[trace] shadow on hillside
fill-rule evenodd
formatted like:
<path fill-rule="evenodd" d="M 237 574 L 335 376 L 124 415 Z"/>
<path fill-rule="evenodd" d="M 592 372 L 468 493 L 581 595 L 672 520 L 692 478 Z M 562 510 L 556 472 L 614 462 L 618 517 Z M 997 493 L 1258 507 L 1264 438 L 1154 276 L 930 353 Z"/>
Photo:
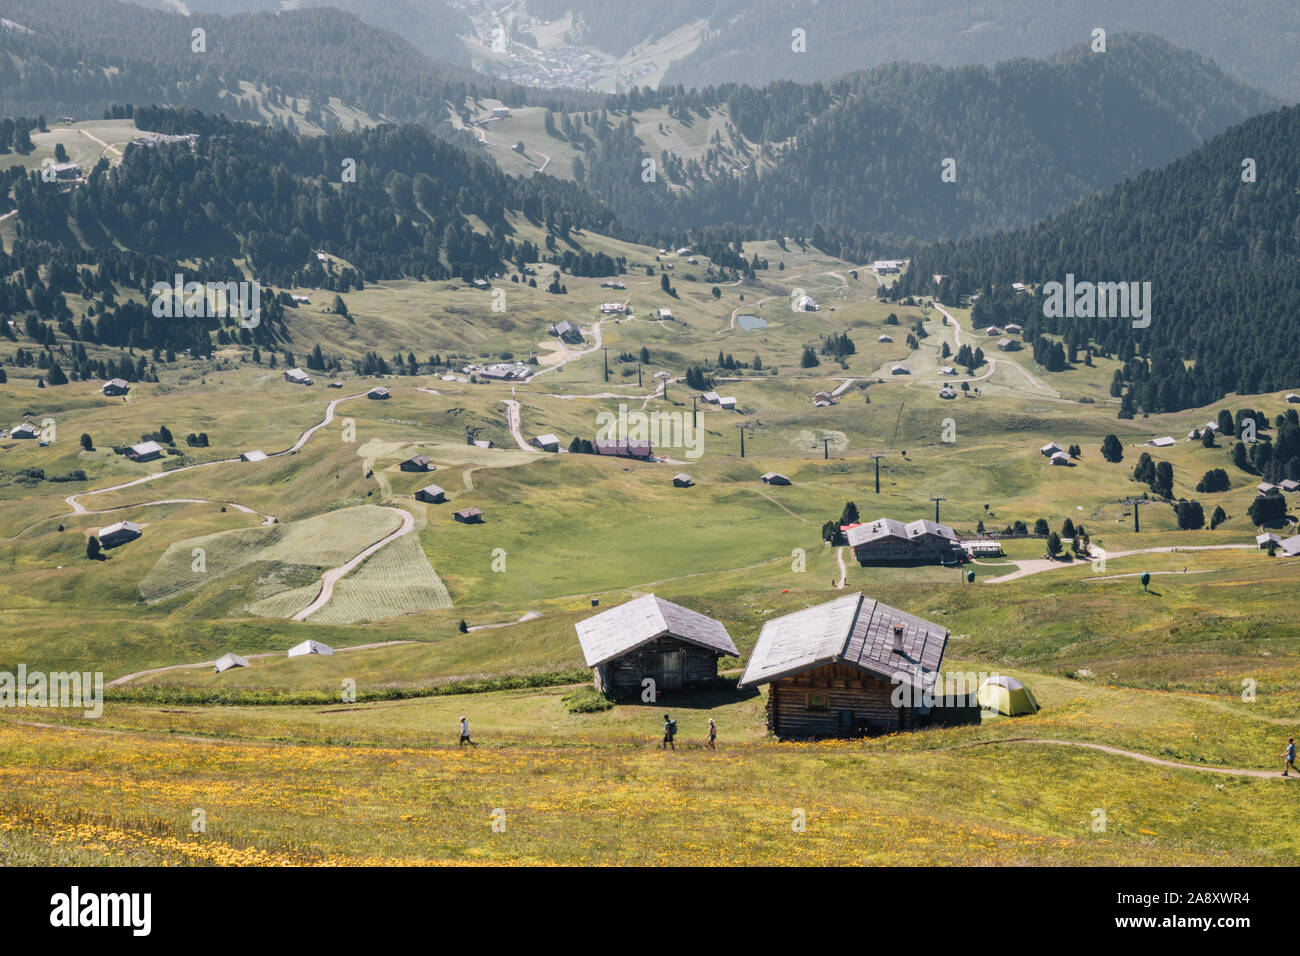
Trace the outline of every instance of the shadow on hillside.
<path fill-rule="evenodd" d="M 659 714 L 676 710 L 708 710 L 748 700 L 758 696 L 760 692 L 756 687 L 737 689 L 732 681 L 724 679 L 715 684 L 684 688 L 680 690 L 658 692 L 655 702 L 642 702 L 638 696 L 618 700 L 620 706 L 640 706 L 652 714 Z"/>

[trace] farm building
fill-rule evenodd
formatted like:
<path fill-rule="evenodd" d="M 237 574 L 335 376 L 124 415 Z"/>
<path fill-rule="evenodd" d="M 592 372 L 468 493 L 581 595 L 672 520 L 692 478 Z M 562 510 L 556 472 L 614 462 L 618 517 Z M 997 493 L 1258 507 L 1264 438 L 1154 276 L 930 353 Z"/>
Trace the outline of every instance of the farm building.
<path fill-rule="evenodd" d="M 1071 462 L 1068 454 L 1063 451 L 1054 452 L 1050 457 L 1050 464 L 1054 466 L 1070 466 Z"/>
<path fill-rule="evenodd" d="M 468 508 L 454 513 L 454 518 L 457 522 L 464 523 L 483 523 L 483 512 L 477 508 Z"/>
<path fill-rule="evenodd" d="M 1280 490 L 1286 493 L 1293 493 L 1300 490 L 1300 481 L 1292 479 L 1285 479 L 1280 482 L 1278 486 Z"/>
<path fill-rule="evenodd" d="M 473 280 L 472 284 L 476 289 L 483 290 L 487 290 L 490 286 L 486 280 L 479 278 Z"/>
<path fill-rule="evenodd" d="M 701 397 L 706 403 L 713 404 L 718 404 L 720 400 L 720 397 L 718 393 L 712 391 L 703 393 Z"/>
<path fill-rule="evenodd" d="M 141 537 L 142 532 L 138 524 L 128 521 L 122 521 L 100 529 L 97 536 L 102 548 L 111 549 Z"/>
<path fill-rule="evenodd" d="M 666 308 L 661 308 L 657 310 L 657 318 L 662 321 L 673 320 L 674 317 L 670 309 Z"/>
<path fill-rule="evenodd" d="M 994 557 L 1002 555 L 1003 550 L 999 541 L 995 539 L 972 539 L 961 541 L 961 545 L 971 557 Z"/>
<path fill-rule="evenodd" d="M 1279 545 L 1282 540 L 1278 534 L 1266 532 L 1256 536 L 1255 540 L 1258 547 L 1262 550 L 1266 549 L 1271 545 Z"/>
<path fill-rule="evenodd" d="M 824 407 L 828 405 L 834 404 L 834 400 L 830 392 L 825 390 L 821 390 L 814 393 L 812 397 L 813 404 L 817 407 Z"/>
<path fill-rule="evenodd" d="M 1257 494 L 1261 496 L 1266 495 L 1273 491 L 1277 490 L 1280 491 L 1279 487 L 1272 483 L 1264 482 L 1257 485 Z"/>
<path fill-rule="evenodd" d="M 725 396 L 719 398 L 718 404 L 720 408 L 732 410 L 736 409 L 736 403 L 737 401 L 735 397 Z"/>
<path fill-rule="evenodd" d="M 34 439 L 39 437 L 40 433 L 40 429 L 27 421 L 14 427 L 10 433 L 9 437 L 17 439 Z"/>
<path fill-rule="evenodd" d="M 996 344 L 996 348 L 1005 352 L 1021 350 L 1021 346 L 1019 342 L 1007 337 L 1002 337 Z"/>
<path fill-rule="evenodd" d="M 626 304 L 614 302 L 607 302 L 600 305 L 600 312 L 603 314 L 624 314 L 627 310 Z"/>
<path fill-rule="evenodd" d="M 887 334 L 883 334 L 878 337 L 878 342 L 883 343 L 893 343 L 893 337 Z"/>
<path fill-rule="evenodd" d="M 390 392 L 388 388 L 383 386 L 378 386 L 367 392 L 366 398 L 373 400 L 386 400 L 390 398 Z"/>
<path fill-rule="evenodd" d="M 558 437 L 559 436 L 550 433 L 537 436 L 531 440 L 531 444 L 540 449 L 547 452 L 558 452 L 560 443 Z"/>
<path fill-rule="evenodd" d="M 426 472 L 436 469 L 429 457 L 421 454 L 416 454 L 400 463 L 399 469 L 404 472 Z"/>
<path fill-rule="evenodd" d="M 288 650 L 287 656 L 291 657 L 311 655 L 333 656 L 334 652 L 333 648 L 329 646 L 314 640 L 308 639 Z"/>
<path fill-rule="evenodd" d="M 614 289 L 625 290 L 627 285 L 624 282 L 616 280 L 606 280 L 601 283 L 601 287 Z"/>
<path fill-rule="evenodd" d="M 491 449 L 495 447 L 493 440 L 483 439 L 475 439 L 471 442 L 474 446 L 483 449 Z"/>
<path fill-rule="evenodd" d="M 1296 535 L 1280 540 L 1279 547 L 1282 552 L 1288 556 L 1295 556 L 1300 555 L 1300 535 Z"/>
<path fill-rule="evenodd" d="M 872 267 L 874 272 L 879 275 L 890 274 L 894 274 L 900 271 L 898 260 L 878 260 L 874 262 Z"/>
<path fill-rule="evenodd" d="M 595 688 L 606 694 L 640 693 L 645 679 L 653 679 L 656 693 L 676 691 L 690 685 L 714 681 L 717 677 L 717 661 L 720 656 L 739 656 L 723 623 L 702 614 L 649 594 L 580 621 L 575 626 L 587 666 L 592 668 Z"/>
<path fill-rule="evenodd" d="M 521 363 L 499 363 L 487 366 L 478 371 L 479 376 L 490 379 L 506 381 L 523 381 L 531 377 L 532 371 L 529 367 Z"/>
<path fill-rule="evenodd" d="M 766 622 L 737 687 L 768 684 L 767 719 L 769 731 L 782 739 L 845 737 L 910 730 L 931 724 L 971 723 L 979 721 L 979 710 L 971 696 L 934 697 L 949 632 L 941 626 L 883 604 L 858 592 Z"/>
<path fill-rule="evenodd" d="M 308 385 L 312 384 L 311 378 L 303 371 L 299 368 L 292 368 L 283 373 L 284 380 L 293 384 Z"/>
<path fill-rule="evenodd" d="M 232 653 L 228 653 L 214 661 L 214 666 L 215 672 L 220 673 L 235 668 L 245 668 L 249 666 L 247 660 L 240 656 Z"/>
<path fill-rule="evenodd" d="M 896 375 L 910 375 L 910 370 L 905 364 L 895 364 L 891 370 L 891 374 Z"/>
<path fill-rule="evenodd" d="M 957 398 L 957 392 L 951 386 L 945 385 L 939 391 L 938 396 L 942 399 L 950 400 Z"/>
<path fill-rule="evenodd" d="M 885 562 L 937 561 L 948 562 L 962 555 L 961 543 L 951 527 L 924 519 L 906 523 L 890 518 L 880 518 L 875 521 L 854 526 L 847 531 L 847 543 L 853 550 L 855 559 L 862 565 Z"/>
<path fill-rule="evenodd" d="M 268 456 L 264 451 L 258 450 L 253 450 L 241 454 L 240 460 L 246 462 L 256 462 L 266 460 Z"/>
<path fill-rule="evenodd" d="M 1004 331 L 1008 333 L 1017 334 L 1022 333 L 1023 329 L 1021 325 L 1012 323 L 1014 324 L 1009 324 L 1004 327 Z"/>
<path fill-rule="evenodd" d="M 510 108 L 502 106 L 503 107 L 494 107 L 492 110 L 492 117 L 495 119 L 507 118 L 511 116 Z"/>
<path fill-rule="evenodd" d="M 432 484 L 418 490 L 414 496 L 418 501 L 429 503 L 444 503 L 446 499 L 445 491 L 442 487 Z"/>
<path fill-rule="evenodd" d="M 802 295 L 795 303 L 795 311 L 811 312 L 818 311 L 819 307 L 815 300 L 810 295 Z"/>
<path fill-rule="evenodd" d="M 1289 393 L 1285 396 L 1285 400 L 1289 403 L 1300 403 L 1300 394 L 1294 393 Z"/>
<path fill-rule="evenodd" d="M 1162 436 L 1164 437 L 1153 438 L 1147 442 L 1148 445 L 1154 447 L 1170 447 L 1176 444 L 1175 439 L 1169 436 Z"/>
<path fill-rule="evenodd" d="M 649 459 L 652 454 L 651 442 L 644 440 L 620 439 L 616 440 L 602 439 L 597 439 L 592 443 L 597 455 L 643 459 Z"/>
<path fill-rule="evenodd" d="M 1064 451 L 1065 449 L 1057 443 L 1053 441 L 1040 448 L 1040 453 L 1044 456 L 1049 458 L 1056 453 Z"/>
<path fill-rule="evenodd" d="M 985 335 L 990 336 L 998 336 L 1002 335 L 1002 329 L 995 325 L 991 325 L 985 329 Z"/>
<path fill-rule="evenodd" d="M 129 383 L 122 379 L 118 378 L 114 378 L 105 383 L 101 389 L 102 394 L 106 396 L 118 396 L 127 394 L 130 388 Z"/>
<path fill-rule="evenodd" d="M 762 481 L 770 485 L 790 485 L 791 481 L 785 476 L 781 474 L 773 472 L 768 472 L 761 476 Z"/>
<path fill-rule="evenodd" d="M 950 376 L 954 376 L 957 374 L 955 368 L 951 366 L 943 366 L 939 371 L 939 375 Z"/>
<path fill-rule="evenodd" d="M 689 474 L 683 473 L 673 476 L 672 483 L 674 487 L 683 488 L 692 487 L 694 483 L 693 479 Z"/>
<path fill-rule="evenodd" d="M 158 442 L 150 440 L 130 447 L 126 453 L 126 457 L 134 461 L 140 462 L 153 460 L 159 458 L 163 453 L 163 448 Z"/>

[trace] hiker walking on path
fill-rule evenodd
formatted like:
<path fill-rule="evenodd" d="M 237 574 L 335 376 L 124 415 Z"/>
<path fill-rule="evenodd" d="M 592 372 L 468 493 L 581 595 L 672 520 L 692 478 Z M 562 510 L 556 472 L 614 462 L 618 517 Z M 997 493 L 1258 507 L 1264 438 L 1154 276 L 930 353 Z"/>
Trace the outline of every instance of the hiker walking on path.
<path fill-rule="evenodd" d="M 1294 737 L 1289 737 L 1287 746 L 1283 755 L 1285 759 L 1284 769 L 1282 773 L 1283 776 L 1289 776 L 1288 769 L 1295 769 L 1295 750 Z"/>
<path fill-rule="evenodd" d="M 716 726 L 713 718 L 709 718 L 709 725 L 708 735 L 706 743 L 711 750 L 716 750 L 715 744 L 716 736 Z"/>
<path fill-rule="evenodd" d="M 675 750 L 676 721 L 666 714 L 664 716 L 664 734 L 661 749 L 667 749 L 670 747 Z"/>
<path fill-rule="evenodd" d="M 464 746 L 467 742 L 472 746 L 477 746 L 477 744 L 471 740 L 467 717 L 463 715 L 460 718 L 460 735 L 459 746 Z"/>

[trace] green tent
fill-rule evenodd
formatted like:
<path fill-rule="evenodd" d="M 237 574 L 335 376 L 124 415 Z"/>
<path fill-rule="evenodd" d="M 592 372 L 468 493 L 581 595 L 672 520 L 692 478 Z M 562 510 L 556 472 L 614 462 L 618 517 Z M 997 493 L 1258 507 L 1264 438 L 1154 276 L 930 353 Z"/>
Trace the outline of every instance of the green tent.
<path fill-rule="evenodd" d="M 977 698 L 981 708 L 1010 716 L 1017 716 L 1036 713 L 1040 708 L 1032 693 L 1019 681 L 1014 678 L 1002 676 L 988 678 L 978 689 Z"/>

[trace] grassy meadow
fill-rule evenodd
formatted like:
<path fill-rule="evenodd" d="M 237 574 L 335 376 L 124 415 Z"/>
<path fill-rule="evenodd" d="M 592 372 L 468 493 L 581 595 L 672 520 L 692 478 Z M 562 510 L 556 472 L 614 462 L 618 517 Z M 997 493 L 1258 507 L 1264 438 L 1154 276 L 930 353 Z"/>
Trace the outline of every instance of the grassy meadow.
<path fill-rule="evenodd" d="M 1182 439 L 1225 407 L 1284 411 L 1284 395 L 1231 396 L 1209 408 L 1122 421 L 1108 390 L 1113 360 L 1049 374 L 1027 352 L 1001 353 L 954 307 L 962 341 L 982 346 L 995 363 L 948 379 L 937 374 L 959 344 L 937 308 L 882 303 L 869 269 L 775 241 L 747 245 L 769 262 L 753 282 L 720 281 L 710 262 L 576 233 L 574 242 L 627 261 L 626 292 L 566 274 L 566 296 L 499 278 L 507 309 L 462 282 L 377 282 L 347 296 L 351 323 L 312 302 L 289 316 L 290 349 L 302 357 L 316 344 L 348 365 L 368 353 L 454 356 L 456 377 L 319 375 L 311 388 L 284 383 L 282 369 L 232 347 L 207 360 L 159 364 L 160 382 L 134 384 L 127 399 L 103 397 L 93 381 L 41 389 L 36 369 L 11 366 L 0 390 L 0 427 L 51 421 L 53 442 L 0 438 L 0 671 L 87 669 L 117 681 L 98 720 L 61 709 L 0 708 L 0 863 L 1050 863 L 1296 864 L 1300 842 L 1287 826 L 1290 782 L 1161 766 L 1079 747 L 994 741 L 1025 737 L 1105 745 L 1196 767 L 1276 771 L 1300 685 L 1300 623 L 1289 610 L 1300 564 L 1256 550 L 1248 511 L 1258 479 L 1232 467 L 1228 450 Z M 765 693 L 733 686 L 766 620 L 836 597 L 844 558 L 846 585 L 950 628 L 946 670 L 1007 672 L 1025 681 L 1044 706 L 1039 715 L 855 742 L 780 744 L 765 736 Z M 573 710 L 583 663 L 573 624 L 594 611 L 650 591 L 723 620 L 741 652 L 719 690 L 589 713 Z M 1038 519 L 1082 525 L 1107 558 L 1044 564 L 1042 539 L 1017 539 L 964 572 L 937 567 L 862 567 L 822 542 L 821 528 L 853 500 L 864 519 L 933 517 L 932 495 L 960 535 Z M 511 432 L 507 401 L 519 402 L 521 437 L 595 438 L 602 413 L 659 412 L 699 426 L 700 443 L 656 444 L 662 463 L 524 450 Z M 1180 441 L 1151 455 L 1174 465 L 1175 493 L 1229 514 L 1216 530 L 1181 531 L 1167 502 L 1142 505 L 1140 534 L 1123 499 L 1146 490 L 1130 474 L 1148 439 L 1167 434 Z M 406 511 L 414 527 L 341 576 L 327 604 L 302 623 L 290 620 L 319 594 L 323 577 L 397 529 Z M 736 411 L 706 404 L 681 380 L 689 366 L 711 367 L 720 352 L 750 367 L 710 372 Z M 516 385 L 475 381 L 459 368 L 534 355 L 540 375 Z M 178 441 L 162 460 L 136 464 L 111 451 L 165 425 Z M 87 537 L 123 518 L 140 524 L 142 537 L 88 561 Z M 855 353 L 803 369 L 800 353 L 845 332 Z M 664 706 L 679 716 L 681 748 L 663 754 L 657 734 Z M 1053 467 L 1038 451 L 1049 440 L 1083 449 L 1070 467 Z M 565 317 L 584 329 L 584 345 L 561 347 L 547 329 Z M 1207 469 L 1227 468 L 1232 489 L 1211 495 L 1193 490 Z M 334 656 L 286 658 L 285 650 L 309 637 L 339 649 Z M 202 664 L 232 650 L 251 666 L 218 674 Z M 1111 432 L 1124 444 L 1123 462 L 1105 462 L 1097 449 Z M 468 714 L 479 748 L 455 747 L 459 715 Z M 431 482 L 446 489 L 446 504 L 421 504 L 413 493 Z M 542 137 L 539 117 L 522 110 L 491 136 L 531 123 Z M 835 406 L 814 408 L 812 394 L 846 385 Z M 628 301 L 631 317 L 601 317 L 601 301 Z M 710 715 L 721 729 L 717 753 L 701 746 Z M 400 461 L 426 454 L 434 471 L 403 473 Z M 796 289 L 817 299 L 818 312 L 791 310 Z M 483 524 L 459 524 L 452 512 L 480 507 Z M 748 333 L 732 323 L 743 313 L 767 321 Z M 517 234 L 541 242 L 537 224 L 517 221 Z M 760 482 L 767 470 L 791 477 L 785 488 Z M 207 833 L 190 832 L 193 810 L 206 812 Z M 370 402 L 364 392 L 382 382 L 393 397 Z M 207 432 L 209 447 L 187 447 L 189 433 Z M 691 473 L 695 487 L 672 487 L 677 472 Z"/>

